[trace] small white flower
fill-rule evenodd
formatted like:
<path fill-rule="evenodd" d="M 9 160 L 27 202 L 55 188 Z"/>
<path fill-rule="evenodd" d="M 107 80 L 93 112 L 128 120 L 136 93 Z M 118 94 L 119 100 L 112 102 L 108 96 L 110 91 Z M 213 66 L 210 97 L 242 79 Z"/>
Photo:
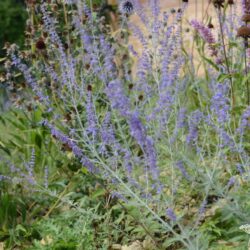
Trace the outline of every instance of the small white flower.
<path fill-rule="evenodd" d="M 250 234 L 250 224 L 246 224 L 241 226 L 240 225 L 239 229 L 242 230 L 248 234 Z"/>

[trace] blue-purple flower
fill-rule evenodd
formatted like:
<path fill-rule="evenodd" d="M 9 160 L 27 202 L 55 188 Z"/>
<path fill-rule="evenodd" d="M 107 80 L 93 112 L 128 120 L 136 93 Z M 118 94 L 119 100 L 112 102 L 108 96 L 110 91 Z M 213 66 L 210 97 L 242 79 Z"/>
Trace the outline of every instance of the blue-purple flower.
<path fill-rule="evenodd" d="M 135 8 L 135 4 L 134 0 L 122 0 L 119 5 L 119 9 L 122 14 L 132 14 L 134 12 Z"/>

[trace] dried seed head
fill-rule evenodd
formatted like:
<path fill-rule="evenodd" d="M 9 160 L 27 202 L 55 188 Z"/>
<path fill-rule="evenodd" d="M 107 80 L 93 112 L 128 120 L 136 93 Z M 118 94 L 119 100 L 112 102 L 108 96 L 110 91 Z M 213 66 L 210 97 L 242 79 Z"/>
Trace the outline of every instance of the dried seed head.
<path fill-rule="evenodd" d="M 35 96 L 34 99 L 35 101 L 39 101 L 40 99 L 40 97 L 39 96 Z"/>
<path fill-rule="evenodd" d="M 33 109 L 31 104 L 30 104 L 26 106 L 27 111 L 30 112 L 33 110 Z"/>
<path fill-rule="evenodd" d="M 170 10 L 171 14 L 175 14 L 176 12 L 177 11 L 173 8 Z"/>
<path fill-rule="evenodd" d="M 26 0 L 26 4 L 29 5 L 33 5 L 37 2 L 34 0 Z"/>
<path fill-rule="evenodd" d="M 187 0 L 182 0 L 182 2 L 186 3 L 190 2 Z"/>
<path fill-rule="evenodd" d="M 234 0 L 228 0 L 228 5 L 233 5 L 234 4 Z"/>
<path fill-rule="evenodd" d="M 53 11 L 55 12 L 59 9 L 58 8 L 57 4 L 54 4 L 51 6 Z"/>
<path fill-rule="evenodd" d="M 243 21 L 247 23 L 250 22 L 250 14 L 244 14 L 241 19 Z"/>
<path fill-rule="evenodd" d="M 42 50 L 46 49 L 46 46 L 43 39 L 41 37 L 36 43 L 36 48 L 40 50 Z"/>
<path fill-rule="evenodd" d="M 224 4 L 225 0 L 212 0 L 212 2 L 215 8 L 223 8 L 224 6 Z"/>
<path fill-rule="evenodd" d="M 238 29 L 237 34 L 238 37 L 249 38 L 250 36 L 250 27 L 246 26 L 242 26 Z"/>
<path fill-rule="evenodd" d="M 3 50 L 4 49 L 9 49 L 11 46 L 12 45 L 8 42 L 5 42 Z"/>
<path fill-rule="evenodd" d="M 47 32 L 43 32 L 43 34 L 42 34 L 44 38 L 47 38 L 48 37 L 48 33 Z"/>
<path fill-rule="evenodd" d="M 144 99 L 143 95 L 139 95 L 138 100 L 141 101 Z"/>
<path fill-rule="evenodd" d="M 72 150 L 68 143 L 63 143 L 62 145 L 62 149 L 63 151 L 67 151 L 71 152 Z"/>
<path fill-rule="evenodd" d="M 214 27 L 214 25 L 210 22 L 207 27 L 210 29 L 213 29 Z"/>
<path fill-rule="evenodd" d="M 64 47 L 66 51 L 69 47 L 68 43 L 64 43 Z"/>
<path fill-rule="evenodd" d="M 69 112 L 65 114 L 64 117 L 67 122 L 68 120 L 68 122 L 72 120 L 71 115 L 71 113 Z"/>
<path fill-rule="evenodd" d="M 87 86 L 87 91 L 92 91 L 92 86 L 90 85 Z"/>
<path fill-rule="evenodd" d="M 124 61 L 128 60 L 128 55 L 126 54 L 125 53 L 122 57 L 123 62 Z"/>

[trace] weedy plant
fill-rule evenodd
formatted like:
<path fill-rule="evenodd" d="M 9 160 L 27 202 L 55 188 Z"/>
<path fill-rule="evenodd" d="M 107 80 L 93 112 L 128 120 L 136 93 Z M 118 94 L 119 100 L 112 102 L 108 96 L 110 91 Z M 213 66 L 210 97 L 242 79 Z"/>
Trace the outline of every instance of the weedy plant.
<path fill-rule="evenodd" d="M 218 32 L 218 37 L 214 37 L 211 20 L 207 20 L 208 26 L 196 20 L 190 22 L 196 32 L 191 37 L 197 46 L 197 53 L 189 52 L 182 32 L 185 11 L 189 1 L 182 1 L 182 6 L 176 11 L 161 12 L 158 0 L 151 0 L 147 11 L 136 0 L 121 0 L 119 7 L 121 28 L 115 32 L 110 31 L 91 4 L 80 1 L 42 1 L 31 6 L 35 14 L 33 20 L 41 18 L 39 24 L 30 27 L 37 36 L 32 36 L 30 40 L 31 51 L 19 52 L 16 45 L 9 46 L 7 51 L 10 61 L 6 62 L 6 68 L 10 92 L 16 83 L 15 70 L 22 73 L 28 90 L 22 94 L 21 108 L 27 106 L 27 102 L 42 110 L 43 116 L 39 125 L 51 134 L 65 148 L 72 153 L 91 174 L 105 180 L 112 195 L 120 200 L 124 208 L 138 220 L 159 249 L 208 249 L 217 238 L 210 235 L 210 226 L 215 228 L 223 221 L 238 232 L 238 225 L 249 220 L 249 204 L 244 202 L 248 194 L 249 178 L 249 119 L 250 115 L 248 82 L 247 43 L 248 35 L 240 33 L 241 21 L 233 1 L 211 1 L 219 19 L 214 21 L 214 27 Z M 204 75 L 199 77 L 193 58 L 200 56 Z M 135 36 L 141 44 L 139 49 L 128 42 L 130 36 Z M 207 223 L 208 218 L 215 216 L 221 218 L 212 226 Z M 132 21 L 131 15 L 137 16 L 140 20 L 139 24 Z M 245 12 L 249 5 L 249 1 L 242 1 Z M 136 71 L 133 75 L 133 61 L 136 61 Z M 64 9 L 62 13 L 57 12 L 58 5 Z"/>

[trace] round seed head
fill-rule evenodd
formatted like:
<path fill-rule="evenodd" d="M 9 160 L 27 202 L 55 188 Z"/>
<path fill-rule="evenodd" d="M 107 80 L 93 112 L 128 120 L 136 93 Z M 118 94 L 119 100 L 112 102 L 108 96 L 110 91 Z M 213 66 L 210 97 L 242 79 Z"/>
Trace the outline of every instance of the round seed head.
<path fill-rule="evenodd" d="M 170 10 L 171 14 L 175 14 L 176 12 L 177 11 L 173 8 Z"/>
<path fill-rule="evenodd" d="M 132 90 L 134 85 L 133 84 L 129 84 L 128 88 L 129 86 L 129 90 Z"/>
<path fill-rule="evenodd" d="M 250 22 L 250 14 L 244 14 L 241 19 L 243 21 L 247 23 Z"/>
<path fill-rule="evenodd" d="M 214 25 L 210 22 L 208 25 L 209 30 L 210 29 L 213 29 L 214 27 Z"/>
<path fill-rule="evenodd" d="M 90 91 L 91 93 L 92 89 L 92 85 L 88 85 L 87 87 L 87 91 Z"/>
<path fill-rule="evenodd" d="M 250 27 L 246 26 L 242 26 L 238 29 L 237 34 L 238 37 L 249 38 L 250 36 Z"/>
<path fill-rule="evenodd" d="M 36 43 L 36 47 L 38 50 L 42 50 L 46 49 L 46 46 L 44 40 L 40 38 Z"/>
<path fill-rule="evenodd" d="M 141 101 L 144 99 L 143 95 L 139 95 L 138 100 Z"/>

